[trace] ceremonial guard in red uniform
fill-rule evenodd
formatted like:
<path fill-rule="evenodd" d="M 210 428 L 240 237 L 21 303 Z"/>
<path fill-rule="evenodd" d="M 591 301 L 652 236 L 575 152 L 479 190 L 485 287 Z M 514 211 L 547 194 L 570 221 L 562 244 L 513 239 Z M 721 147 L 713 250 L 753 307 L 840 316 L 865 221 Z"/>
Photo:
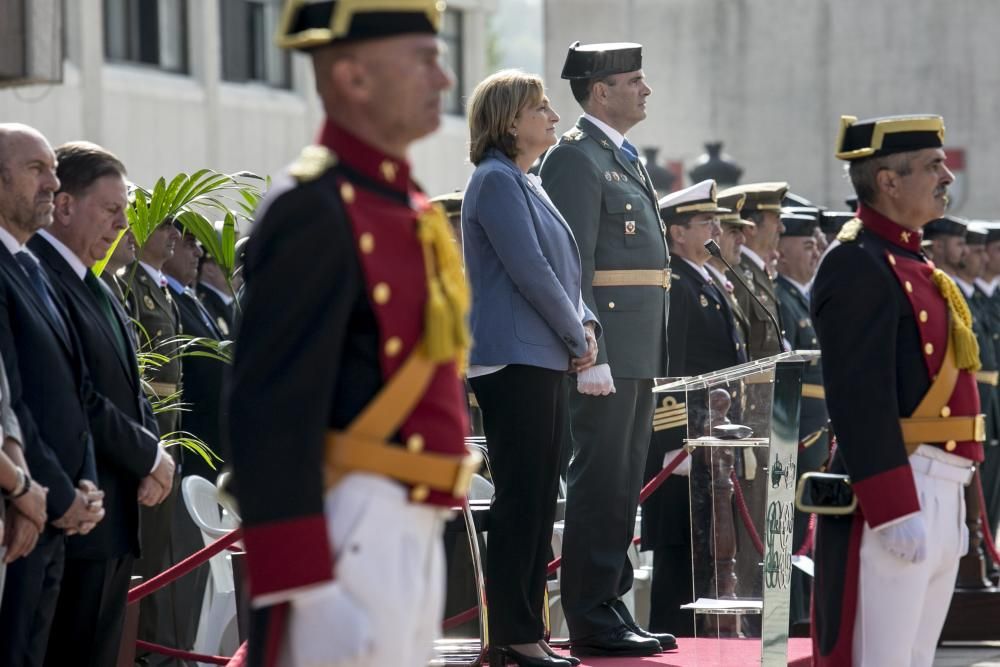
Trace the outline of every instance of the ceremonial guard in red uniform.
<path fill-rule="evenodd" d="M 310 51 L 327 120 L 318 139 L 271 189 L 259 212 L 246 257 L 246 298 L 231 380 L 229 435 L 246 548 L 253 619 L 248 660 L 253 666 L 357 665 L 391 667 L 426 665 L 442 620 L 444 584 L 441 526 L 446 509 L 462 501 L 476 462 L 463 443 L 468 426 L 459 366 L 469 343 L 464 322 L 469 297 L 446 217 L 414 184 L 406 157 L 407 145 L 439 126 L 442 94 L 452 82 L 441 66 L 436 33 L 441 17 L 434 1 L 296 2 L 286 5 L 279 40 L 282 46 Z"/>
<path fill-rule="evenodd" d="M 974 464 L 982 459 L 983 424 L 975 378 L 980 363 L 970 313 L 955 283 L 921 253 L 922 226 L 943 214 L 953 176 L 944 164 L 943 121 L 939 116 L 904 116 L 859 121 L 843 117 L 836 157 L 850 162 L 850 176 L 860 201 L 857 219 L 846 224 L 838 236 L 840 243 L 823 259 L 814 283 L 811 306 L 822 353 L 822 368 L 828 408 L 838 445 L 830 473 L 848 473 L 857 511 L 849 512 L 851 496 L 811 494 L 821 511 L 849 511 L 845 514 L 820 516 L 817 538 L 813 629 L 815 664 L 821 666 L 929 667 L 949 607 L 959 560 L 968 546 L 963 488 L 971 479 Z"/>

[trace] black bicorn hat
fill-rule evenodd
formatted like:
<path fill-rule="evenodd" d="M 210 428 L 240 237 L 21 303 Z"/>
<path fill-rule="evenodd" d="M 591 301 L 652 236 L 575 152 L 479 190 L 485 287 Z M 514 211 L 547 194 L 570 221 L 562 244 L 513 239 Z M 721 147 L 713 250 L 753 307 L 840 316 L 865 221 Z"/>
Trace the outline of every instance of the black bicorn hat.
<path fill-rule="evenodd" d="M 838 159 L 849 161 L 932 148 L 942 148 L 945 128 L 942 116 L 935 115 L 907 115 L 905 116 L 891 116 L 860 120 L 852 116 L 841 116 L 839 133 L 834 153 Z"/>
<path fill-rule="evenodd" d="M 642 44 L 624 42 L 612 43 L 582 44 L 577 41 L 570 45 L 561 75 L 562 79 L 592 79 L 642 69 Z"/>
<path fill-rule="evenodd" d="M 826 234 L 832 235 L 836 235 L 845 224 L 856 217 L 854 211 L 822 211 L 819 223 L 821 231 Z"/>
<path fill-rule="evenodd" d="M 305 51 L 335 43 L 382 38 L 414 33 L 437 34 L 444 5 L 443 0 L 313 0 L 286 0 L 275 41 L 279 47 Z"/>
<path fill-rule="evenodd" d="M 966 222 L 956 217 L 950 216 L 947 216 L 933 220 L 922 228 L 924 240 L 930 240 L 947 236 L 965 237 L 968 230 L 968 226 Z"/>
<path fill-rule="evenodd" d="M 787 209 L 783 209 L 780 216 L 783 227 L 781 234 L 782 237 L 806 237 L 813 236 L 819 224 L 817 216 L 810 213 L 801 213 Z"/>

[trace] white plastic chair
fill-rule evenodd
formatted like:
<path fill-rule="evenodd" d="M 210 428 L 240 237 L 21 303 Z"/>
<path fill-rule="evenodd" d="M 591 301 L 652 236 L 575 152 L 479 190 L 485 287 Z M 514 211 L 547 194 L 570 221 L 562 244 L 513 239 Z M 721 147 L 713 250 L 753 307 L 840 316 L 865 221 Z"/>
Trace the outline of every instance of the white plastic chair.
<path fill-rule="evenodd" d="M 206 587 L 194 648 L 195 652 L 206 654 L 231 654 L 237 649 L 236 606 L 235 589 L 231 558 L 228 551 L 224 550 L 209 560 L 211 576 Z M 201 531 L 206 546 L 239 526 L 238 519 L 221 505 L 216 485 L 199 476 L 193 475 L 184 478 L 181 485 L 185 505 L 192 520 Z M 207 667 L 209 663 L 198 663 Z"/>

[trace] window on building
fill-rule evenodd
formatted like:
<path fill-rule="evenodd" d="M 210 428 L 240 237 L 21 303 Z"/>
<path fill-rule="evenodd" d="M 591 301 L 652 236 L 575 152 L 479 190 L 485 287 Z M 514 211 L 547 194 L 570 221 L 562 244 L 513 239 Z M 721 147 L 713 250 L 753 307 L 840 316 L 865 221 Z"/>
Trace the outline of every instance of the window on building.
<path fill-rule="evenodd" d="M 282 0 L 221 0 L 221 22 L 223 55 L 222 62 L 222 78 L 227 81 L 238 82 L 257 82 L 280 88 L 291 88 L 291 61 L 289 53 L 274 46 L 274 38 L 281 12 Z"/>
<path fill-rule="evenodd" d="M 445 46 L 444 60 L 455 78 L 455 84 L 446 96 L 444 107 L 445 113 L 464 115 L 465 111 L 465 86 L 463 68 L 464 63 L 463 54 L 464 41 L 463 16 L 461 11 L 453 9 L 447 9 L 442 18 L 441 29 L 439 35 Z"/>
<path fill-rule="evenodd" d="M 187 13 L 186 0 L 104 0 L 105 42 L 105 53 L 108 60 L 152 65 L 173 72 L 188 72 L 187 45 Z"/>

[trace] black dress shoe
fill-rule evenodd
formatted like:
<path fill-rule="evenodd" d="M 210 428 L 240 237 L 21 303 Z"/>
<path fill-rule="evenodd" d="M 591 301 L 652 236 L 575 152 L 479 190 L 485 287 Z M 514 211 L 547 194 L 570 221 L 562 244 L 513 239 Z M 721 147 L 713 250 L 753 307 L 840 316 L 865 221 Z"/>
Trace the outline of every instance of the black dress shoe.
<path fill-rule="evenodd" d="M 511 662 L 521 667 L 570 667 L 574 664 L 558 656 L 548 655 L 544 657 L 537 657 L 524 655 L 509 647 L 495 647 L 491 649 L 491 656 L 490 661 L 491 667 L 501 667 Z"/>
<path fill-rule="evenodd" d="M 624 626 L 620 626 L 577 640 L 571 640 L 571 651 L 574 655 L 615 656 L 633 656 L 637 657 L 653 655 L 662 651 L 659 642 L 655 639 L 642 637 L 634 633 Z"/>
<path fill-rule="evenodd" d="M 569 663 L 572 667 L 576 667 L 581 664 L 582 661 L 580 659 L 570 656 L 565 656 L 561 655 L 551 652 L 547 653 L 553 657 L 560 659 Z"/>
<path fill-rule="evenodd" d="M 648 631 L 637 626 L 628 626 L 629 630 L 640 637 L 656 639 L 660 645 L 663 651 L 672 650 L 677 648 L 677 642 L 674 635 L 667 633 L 656 633 Z"/>

